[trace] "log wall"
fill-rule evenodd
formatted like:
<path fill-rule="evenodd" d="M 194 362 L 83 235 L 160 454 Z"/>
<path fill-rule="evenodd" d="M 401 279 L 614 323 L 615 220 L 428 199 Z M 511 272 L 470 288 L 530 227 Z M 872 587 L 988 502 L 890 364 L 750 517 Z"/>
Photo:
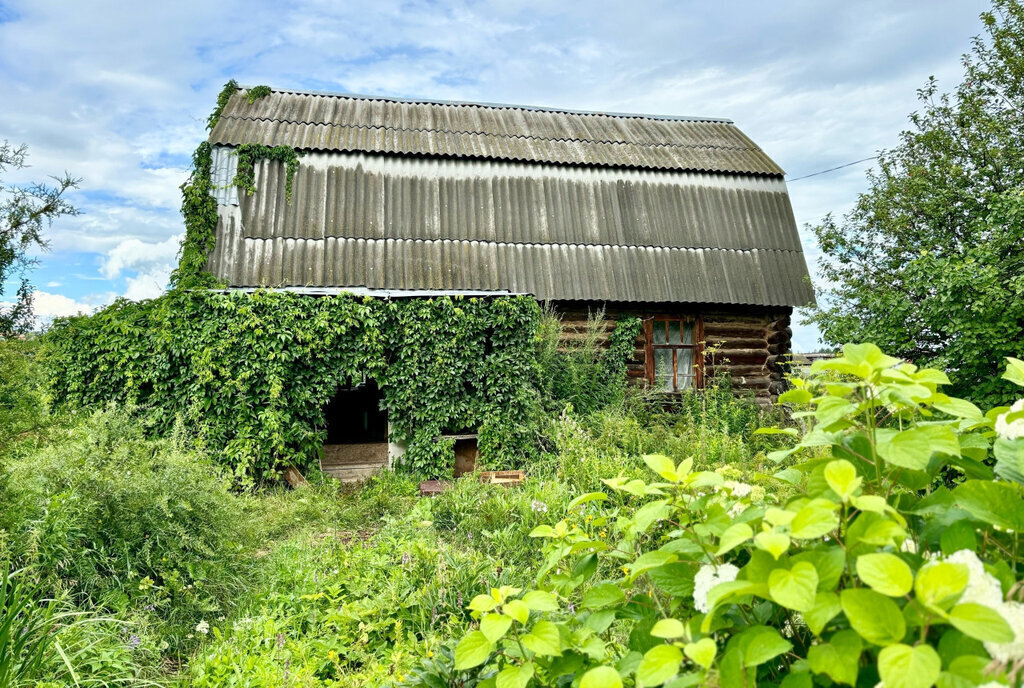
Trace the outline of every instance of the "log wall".
<path fill-rule="evenodd" d="M 791 353 L 791 307 L 688 306 L 679 304 L 610 304 L 604 304 L 604 317 L 601 324 L 604 344 L 618 319 L 625 317 L 653 318 L 654 314 L 701 318 L 703 328 L 703 359 L 705 380 L 720 375 L 729 375 L 737 391 L 753 393 L 758 400 L 767 405 L 785 389 L 785 378 Z M 562 340 L 568 343 L 586 337 L 588 313 L 600 310 L 603 305 L 574 302 L 561 302 L 552 304 L 562 320 Z M 633 357 L 627 363 L 627 375 L 642 384 L 647 379 L 645 339 L 643 333 L 637 339 Z"/>

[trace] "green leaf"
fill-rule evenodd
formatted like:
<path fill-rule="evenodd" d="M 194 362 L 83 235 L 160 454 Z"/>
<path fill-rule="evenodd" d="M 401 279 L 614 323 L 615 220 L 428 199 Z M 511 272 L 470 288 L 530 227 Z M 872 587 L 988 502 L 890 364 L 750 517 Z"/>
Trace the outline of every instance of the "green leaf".
<path fill-rule="evenodd" d="M 491 613 L 482 618 L 480 624 L 480 630 L 490 642 L 495 643 L 506 634 L 512 623 L 512 619 L 504 615 Z"/>
<path fill-rule="evenodd" d="M 682 652 L 676 647 L 672 645 L 659 645 L 646 652 L 637 670 L 637 681 L 639 686 L 643 687 L 660 685 L 677 674 L 683 657 Z"/>
<path fill-rule="evenodd" d="M 679 620 L 672 618 L 668 618 L 659 620 L 650 631 L 650 635 L 660 638 L 670 639 L 684 636 L 686 632 L 684 625 Z"/>
<path fill-rule="evenodd" d="M 521 600 L 509 600 L 502 607 L 503 613 L 521 624 L 525 624 L 529 618 L 529 609 L 525 603 Z"/>
<path fill-rule="evenodd" d="M 582 677 L 578 688 L 622 688 L 622 681 L 617 671 L 610 667 L 602 666 L 588 670 Z"/>
<path fill-rule="evenodd" d="M 546 591 L 534 590 L 525 594 L 522 600 L 531 611 L 557 611 L 559 608 L 556 597 L 552 594 Z"/>
<path fill-rule="evenodd" d="M 926 469 L 933 454 L 938 453 L 942 454 L 959 455 L 959 444 L 952 428 L 944 425 L 917 425 L 889 436 L 879 432 L 878 452 L 888 463 L 913 470 L 922 471 Z"/>
<path fill-rule="evenodd" d="M 779 568 L 771 571 L 768 580 L 769 593 L 774 601 L 784 607 L 803 612 L 813 608 L 819 579 L 816 569 L 810 562 L 801 561 L 793 564 L 790 569 Z"/>
<path fill-rule="evenodd" d="M 938 679 L 941 669 L 941 661 L 938 654 L 931 646 L 924 644 L 913 647 L 902 644 L 895 644 L 884 648 L 879 652 L 878 659 L 879 674 L 885 688 L 930 688 Z"/>
<path fill-rule="evenodd" d="M 584 594 L 581 604 L 582 608 L 595 609 L 609 606 L 620 602 L 626 598 L 623 592 L 616 584 L 606 582 L 593 587 Z"/>
<path fill-rule="evenodd" d="M 902 597 L 909 593 L 913 586 L 913 574 L 909 566 L 901 559 L 893 554 L 885 553 L 873 553 L 859 556 L 856 561 L 856 568 L 858 576 L 874 590 L 890 597 Z"/>
<path fill-rule="evenodd" d="M 975 603 L 962 603 L 955 606 L 950 610 L 949 620 L 952 625 L 966 635 L 985 642 L 1004 643 L 1013 642 L 1015 634 L 1005 619 L 996 611 L 986 606 Z"/>
<path fill-rule="evenodd" d="M 820 636 L 827 623 L 832 619 L 841 611 L 841 607 L 838 594 L 832 592 L 819 592 L 815 597 L 814 605 L 811 609 L 803 613 L 805 621 L 812 632 L 816 635 Z"/>
<path fill-rule="evenodd" d="M 1006 357 L 1007 365 L 1002 378 L 1014 383 L 1020 386 L 1024 386 L 1024 361 L 1013 357 Z"/>
<path fill-rule="evenodd" d="M 716 556 L 720 556 L 730 551 L 739 545 L 745 542 L 753 536 L 753 531 L 749 525 L 745 523 L 735 523 L 724 531 L 720 538 L 718 550 L 716 552 Z"/>
<path fill-rule="evenodd" d="M 859 477 L 853 464 L 843 458 L 829 462 L 824 469 L 824 476 L 830 488 L 846 503 L 862 484 L 863 479 Z"/>
<path fill-rule="evenodd" d="M 778 630 L 767 626 L 752 626 L 738 636 L 738 646 L 742 652 L 743 662 L 746 667 L 756 667 L 792 649 L 792 644 L 781 636 Z"/>
<path fill-rule="evenodd" d="M 659 550 L 655 550 L 643 554 L 628 566 L 630 576 L 634 577 L 646 571 L 677 561 L 678 557 L 676 554 Z"/>
<path fill-rule="evenodd" d="M 969 573 L 967 567 L 962 564 L 947 562 L 929 563 L 919 571 L 914 586 L 916 596 L 919 601 L 929 607 L 940 609 L 946 608 L 958 599 L 968 584 Z"/>
<path fill-rule="evenodd" d="M 791 522 L 791 537 L 795 539 L 817 539 L 837 529 L 839 525 L 839 520 L 834 510 L 822 504 L 822 500 L 817 500 L 801 508 Z"/>
<path fill-rule="evenodd" d="M 1020 508 L 1024 495 L 1024 488 L 1015 483 L 998 482 L 979 480 L 969 480 L 956 488 L 953 492 L 954 501 L 957 506 L 967 511 L 976 518 L 987 523 L 1016 532 L 1024 531 L 1024 509 Z"/>
<path fill-rule="evenodd" d="M 708 636 L 698 641 L 686 644 L 684 648 L 685 655 L 698 665 L 706 669 L 710 668 L 717 652 L 717 646 L 714 640 Z"/>
<path fill-rule="evenodd" d="M 468 607 L 470 610 L 482 612 L 488 612 L 494 609 L 497 605 L 497 601 L 490 595 L 481 594 L 474 597 Z"/>
<path fill-rule="evenodd" d="M 672 482 L 677 481 L 679 477 L 675 469 L 675 465 L 669 457 L 661 454 L 645 454 L 642 458 L 648 467 L 667 481 Z"/>
<path fill-rule="evenodd" d="M 826 675 L 836 682 L 854 686 L 857 682 L 859 667 L 859 660 L 863 647 L 861 638 L 854 632 L 850 630 L 837 631 L 827 642 L 809 648 L 807 657 L 809 666 L 814 673 Z"/>
<path fill-rule="evenodd" d="M 529 537 L 533 538 L 552 537 L 556 537 L 556 534 L 553 528 L 549 525 L 540 525 L 536 527 L 529 533 Z"/>
<path fill-rule="evenodd" d="M 557 656 L 561 654 L 561 641 L 558 627 L 550 621 L 543 620 L 537 622 L 528 634 L 522 636 L 521 641 L 524 647 L 538 655 L 545 656 Z"/>
<path fill-rule="evenodd" d="M 754 539 L 755 544 L 758 548 L 769 552 L 776 560 L 789 549 L 790 543 L 790 538 L 786 534 L 771 532 L 761 532 Z"/>
<path fill-rule="evenodd" d="M 840 594 L 840 604 L 851 626 L 862 638 L 876 645 L 886 646 L 901 642 L 906 632 L 906 623 L 899 607 L 890 599 L 872 590 L 859 588 L 843 590 Z"/>
<path fill-rule="evenodd" d="M 533 677 L 534 673 L 534 668 L 533 664 L 528 662 L 521 666 L 511 665 L 506 665 L 496 677 L 496 688 L 526 688 Z"/>
<path fill-rule="evenodd" d="M 577 506 L 594 501 L 607 501 L 608 495 L 603 492 L 589 492 L 581 495 L 572 500 L 568 505 L 567 510 L 571 510 Z"/>
<path fill-rule="evenodd" d="M 968 519 L 964 519 L 955 522 L 943 530 L 940 539 L 940 546 L 944 555 L 948 556 L 958 551 L 965 549 L 976 551 L 978 545 L 974 526 Z"/>
<path fill-rule="evenodd" d="M 455 669 L 461 671 L 481 665 L 487 660 L 494 648 L 493 643 L 480 631 L 473 631 L 466 635 L 458 644 L 455 650 Z"/>

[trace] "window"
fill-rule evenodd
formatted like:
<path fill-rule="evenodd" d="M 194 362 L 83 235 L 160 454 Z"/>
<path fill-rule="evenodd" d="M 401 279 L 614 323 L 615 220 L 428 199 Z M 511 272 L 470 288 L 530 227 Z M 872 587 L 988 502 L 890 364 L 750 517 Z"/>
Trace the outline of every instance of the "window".
<path fill-rule="evenodd" d="M 671 393 L 675 393 L 699 387 L 701 367 L 698 363 L 699 352 L 702 341 L 699 319 L 662 316 L 656 316 L 646 322 L 647 370 L 648 380 L 654 390 Z"/>

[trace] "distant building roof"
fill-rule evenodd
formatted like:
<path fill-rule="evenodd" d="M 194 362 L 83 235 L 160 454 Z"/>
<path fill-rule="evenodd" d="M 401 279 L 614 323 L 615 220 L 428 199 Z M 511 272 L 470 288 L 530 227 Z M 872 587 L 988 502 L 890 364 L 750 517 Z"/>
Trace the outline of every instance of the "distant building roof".
<path fill-rule="evenodd" d="M 233 286 L 365 287 L 371 289 L 483 290 L 533 294 L 543 299 L 575 300 L 804 305 L 814 298 L 781 169 L 729 120 L 581 112 L 520 106 L 422 101 L 276 90 L 250 104 L 241 90 L 230 99 L 212 133 L 215 181 L 224 186 L 235 174 L 231 147 L 247 143 L 290 146 L 305 151 L 296 176 L 291 204 L 285 201 L 282 164 L 264 161 L 257 166 L 257 194 L 240 198 L 234 189 L 219 190 L 220 217 L 217 246 L 209 262 L 213 272 Z"/>

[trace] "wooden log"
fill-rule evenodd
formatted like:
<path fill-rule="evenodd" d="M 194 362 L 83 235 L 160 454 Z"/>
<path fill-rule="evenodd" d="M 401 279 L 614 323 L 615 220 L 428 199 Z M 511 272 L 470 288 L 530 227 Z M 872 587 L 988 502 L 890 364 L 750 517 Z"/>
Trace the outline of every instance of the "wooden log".
<path fill-rule="evenodd" d="M 717 335 L 705 335 L 705 345 L 709 347 L 750 348 L 760 348 L 766 346 L 766 341 L 764 337 L 724 337 Z"/>
<path fill-rule="evenodd" d="M 309 484 L 302 474 L 294 465 L 290 465 L 282 471 L 282 476 L 291 488 L 308 487 Z"/>

